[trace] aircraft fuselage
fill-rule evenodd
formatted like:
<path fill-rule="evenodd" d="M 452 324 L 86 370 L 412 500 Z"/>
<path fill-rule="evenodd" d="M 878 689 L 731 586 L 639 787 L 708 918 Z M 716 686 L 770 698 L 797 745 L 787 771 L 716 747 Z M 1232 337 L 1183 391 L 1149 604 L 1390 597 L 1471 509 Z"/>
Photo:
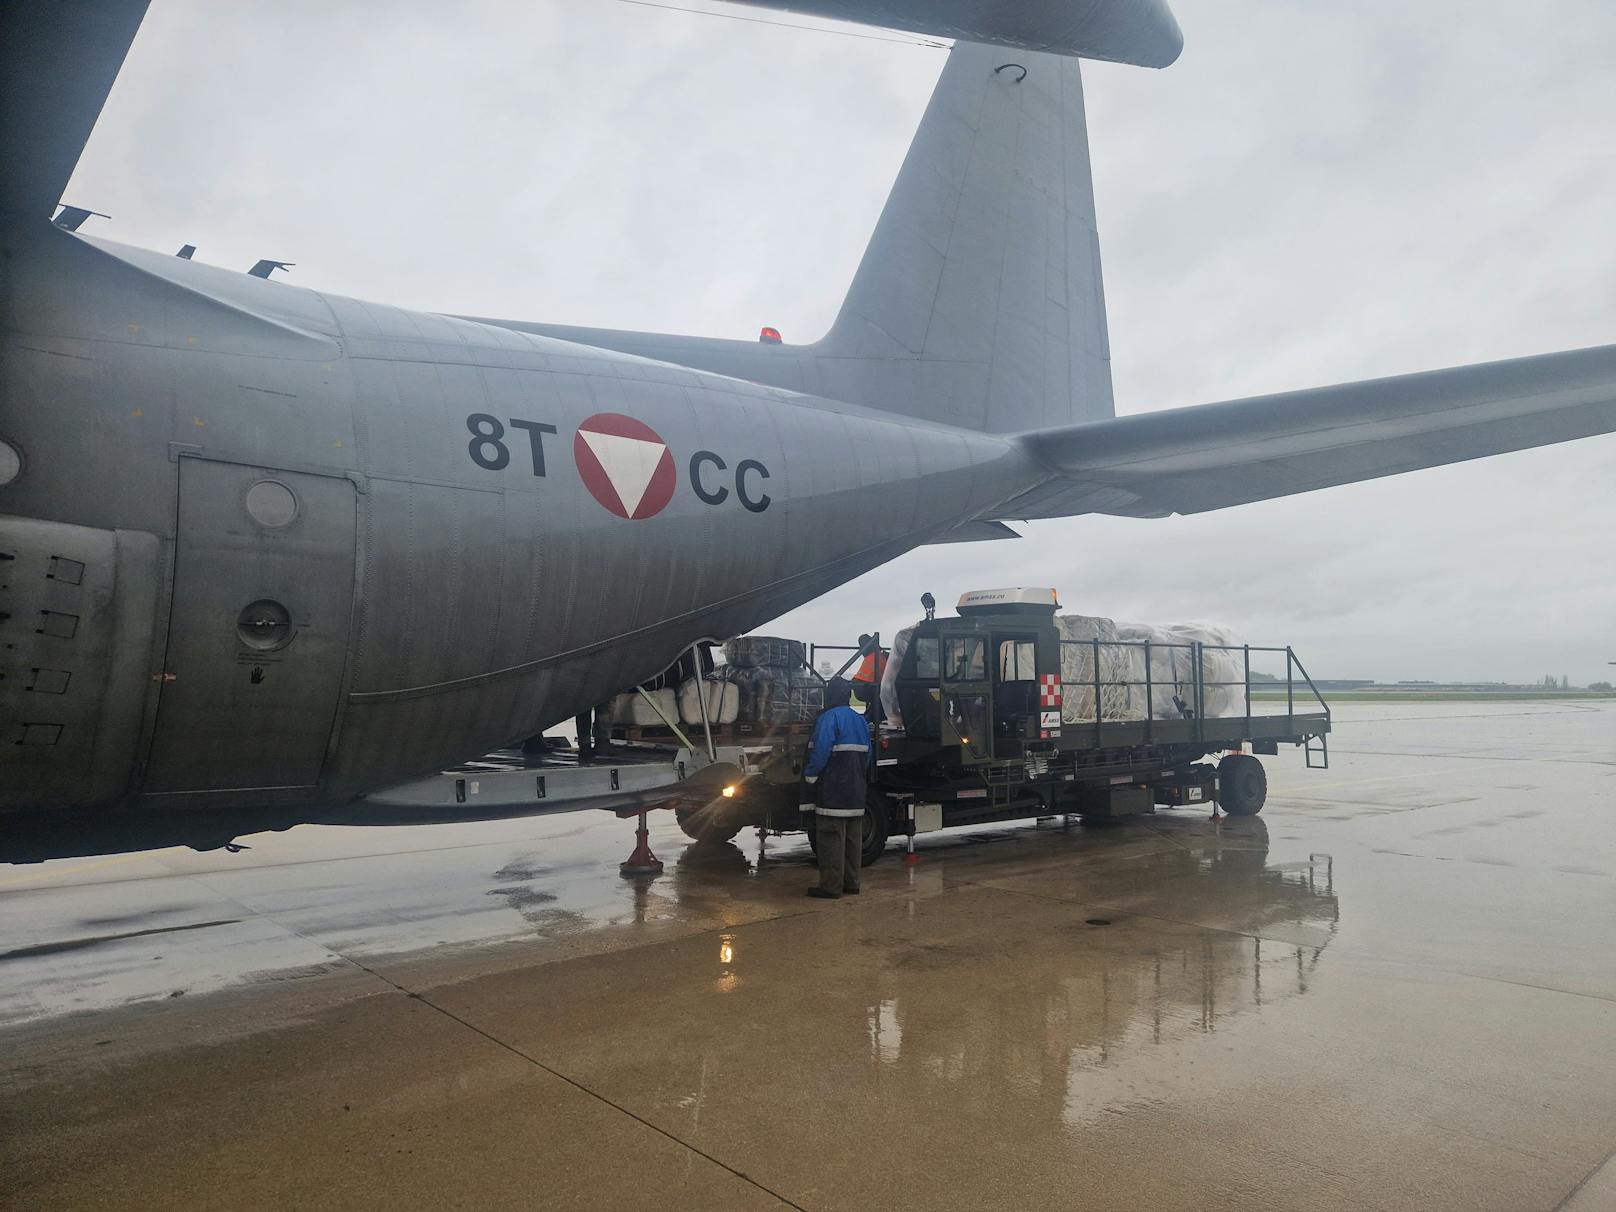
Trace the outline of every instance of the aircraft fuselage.
<path fill-rule="evenodd" d="M 529 735 L 651 674 L 692 640 L 743 632 L 1037 484 L 1049 474 L 1006 438 L 951 429 L 527 333 L 322 294 L 47 229 L 13 248 L 5 324 L 4 438 L 23 454 L 22 474 L 1 490 L 10 602 L 0 703 L 19 731 L 0 790 L 0 809 L 276 805 L 340 801 Z"/>

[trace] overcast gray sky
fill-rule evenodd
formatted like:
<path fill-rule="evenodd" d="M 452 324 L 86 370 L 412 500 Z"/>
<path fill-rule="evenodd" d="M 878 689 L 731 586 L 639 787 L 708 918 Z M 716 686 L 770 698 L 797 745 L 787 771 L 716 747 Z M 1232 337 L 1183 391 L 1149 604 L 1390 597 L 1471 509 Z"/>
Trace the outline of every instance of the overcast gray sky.
<path fill-rule="evenodd" d="M 156 249 L 196 243 L 198 260 L 244 267 L 262 256 L 294 261 L 296 284 L 425 309 L 750 338 L 764 322 L 809 341 L 829 327 L 944 58 L 938 49 L 662 11 L 608 0 L 396 4 L 156 0 L 66 196 L 114 216 L 85 230 Z M 1533 6 L 1454 0 L 1364 0 L 1334 6 L 1275 0 L 1178 0 L 1185 55 L 1165 72 L 1090 63 L 1085 70 L 1118 407 L 1122 413 L 1616 341 L 1616 8 L 1609 0 L 1548 0 Z M 1225 621 L 1256 642 L 1293 643 L 1316 676 L 1455 679 L 1611 676 L 1616 655 L 1616 438 L 1608 437 L 1189 518 L 1150 521 L 1086 518 L 1030 524 L 1024 540 L 920 550 L 792 614 L 770 629 L 823 641 L 912 621 L 921 588 L 950 603 L 965 588 L 1006 584 L 1056 585 L 1069 609 L 1145 621 Z"/>

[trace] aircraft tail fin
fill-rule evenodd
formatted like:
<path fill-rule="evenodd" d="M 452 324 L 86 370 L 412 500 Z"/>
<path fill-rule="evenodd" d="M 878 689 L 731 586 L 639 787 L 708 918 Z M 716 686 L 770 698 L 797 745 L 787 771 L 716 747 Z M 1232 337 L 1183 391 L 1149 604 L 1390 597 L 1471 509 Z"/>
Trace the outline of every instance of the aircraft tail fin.
<path fill-rule="evenodd" d="M 469 317 L 487 323 L 702 369 L 908 416 L 988 432 L 1019 432 L 1107 419 L 1114 416 L 1107 331 L 1079 63 L 1074 58 L 960 42 L 954 45 L 835 324 L 816 345 L 786 345 Z"/>
<path fill-rule="evenodd" d="M 911 416 L 992 432 L 1016 432 L 1114 416 L 1107 331 L 1082 87 L 1077 59 L 960 42 L 951 53 L 839 315 L 827 336 L 813 348 L 823 395 Z"/>

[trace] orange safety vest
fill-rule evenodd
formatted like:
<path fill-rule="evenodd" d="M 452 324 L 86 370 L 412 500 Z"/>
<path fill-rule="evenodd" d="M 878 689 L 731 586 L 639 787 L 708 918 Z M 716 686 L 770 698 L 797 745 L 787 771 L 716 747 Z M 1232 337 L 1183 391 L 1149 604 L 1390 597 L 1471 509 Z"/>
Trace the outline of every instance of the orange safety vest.
<path fill-rule="evenodd" d="M 856 683 L 875 684 L 879 683 L 886 667 L 887 657 L 886 653 L 878 651 L 866 655 L 863 659 L 858 670 L 851 679 Z"/>

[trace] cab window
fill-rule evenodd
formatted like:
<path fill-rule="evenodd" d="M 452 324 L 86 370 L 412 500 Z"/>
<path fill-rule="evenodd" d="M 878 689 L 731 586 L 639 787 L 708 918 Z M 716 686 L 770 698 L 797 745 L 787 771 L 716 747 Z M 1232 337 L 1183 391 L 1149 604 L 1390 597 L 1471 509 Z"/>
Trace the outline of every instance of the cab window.
<path fill-rule="evenodd" d="M 954 681 L 982 680 L 985 676 L 984 642 L 980 637 L 956 637 L 947 639 L 944 654 L 944 679 Z"/>
<path fill-rule="evenodd" d="M 914 642 L 914 677 L 933 680 L 939 676 L 939 642 L 936 636 L 917 638 Z"/>
<path fill-rule="evenodd" d="M 1035 660 L 1035 643 L 1030 640 L 1005 640 L 1000 643 L 998 651 L 998 677 L 1001 682 L 1031 682 L 1037 680 Z"/>

